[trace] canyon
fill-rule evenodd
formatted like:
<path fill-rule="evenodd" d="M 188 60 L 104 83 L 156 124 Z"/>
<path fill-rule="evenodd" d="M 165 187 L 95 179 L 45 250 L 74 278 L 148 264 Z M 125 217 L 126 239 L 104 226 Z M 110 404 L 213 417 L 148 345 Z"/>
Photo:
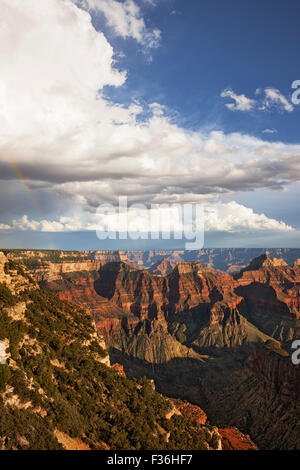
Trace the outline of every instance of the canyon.
<path fill-rule="evenodd" d="M 162 275 L 168 275 L 179 262 L 199 262 L 212 269 L 221 270 L 232 274 L 239 271 L 249 265 L 252 260 L 266 253 L 271 257 L 282 259 L 291 265 L 298 259 L 300 259 L 300 249 L 292 248 L 274 248 L 270 249 L 262 248 L 224 248 L 220 249 L 212 248 L 205 248 L 200 250 L 167 250 L 153 251 L 149 250 L 143 251 L 125 251 L 121 250 L 115 251 L 96 250 L 74 251 L 50 250 L 24 250 L 20 249 L 10 250 L 2 250 L 6 255 L 16 261 L 24 262 L 31 268 L 40 269 L 40 276 L 46 275 L 52 264 L 60 264 L 61 268 L 56 267 L 57 270 L 62 269 L 75 270 L 75 263 L 84 263 L 85 261 L 94 260 L 96 264 L 105 264 L 111 262 L 124 262 L 140 269 L 148 270 L 151 274 Z M 92 270 L 93 263 L 87 263 L 86 268 Z"/>
<path fill-rule="evenodd" d="M 232 427 L 218 427 L 210 424 L 204 411 L 197 405 L 183 400 L 167 398 L 157 392 L 154 382 L 145 379 L 133 380 L 127 378 L 123 366 L 117 363 L 111 364 L 105 343 L 88 311 L 59 298 L 35 282 L 26 268 L 7 258 L 0 251 L 0 338 L 5 347 L 4 363 L 0 364 L 0 450 L 59 450 L 116 450 L 120 449 L 135 450 L 145 449 L 166 450 L 196 449 L 201 450 L 257 450 L 256 446 L 249 436 Z"/>
<path fill-rule="evenodd" d="M 271 250 L 260 252 L 256 258 L 247 260 L 253 249 L 245 250 L 210 250 L 200 254 L 184 252 L 162 253 L 140 252 L 85 252 L 80 254 L 80 261 L 75 252 L 74 259 L 41 262 L 38 266 L 27 262 L 31 273 L 41 285 L 63 299 L 83 307 L 93 316 L 99 335 L 104 338 L 112 363 L 121 364 L 128 378 L 147 376 L 154 380 L 158 390 L 167 396 L 188 401 L 204 410 L 211 422 L 226 430 L 228 426 L 236 428 L 250 437 L 261 449 L 300 449 L 300 419 L 299 367 L 292 364 L 290 354 L 291 341 L 300 338 L 300 310 L 299 305 L 300 271 L 299 250 L 276 250 L 283 258 L 271 256 Z M 24 254 L 7 253 L 8 258 L 26 259 Z M 207 264 L 198 260 L 206 256 Z"/>

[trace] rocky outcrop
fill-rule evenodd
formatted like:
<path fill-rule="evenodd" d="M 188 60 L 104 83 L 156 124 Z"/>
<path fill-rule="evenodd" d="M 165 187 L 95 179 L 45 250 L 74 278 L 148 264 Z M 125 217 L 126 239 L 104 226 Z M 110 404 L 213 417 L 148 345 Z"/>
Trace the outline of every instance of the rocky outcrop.
<path fill-rule="evenodd" d="M 175 260 L 169 259 L 164 259 L 162 260 L 157 262 L 152 265 L 148 270 L 149 273 L 153 275 L 166 276 L 170 274 L 173 270 L 177 264 Z"/>
<path fill-rule="evenodd" d="M 11 318 L 16 321 L 18 321 L 22 320 L 26 321 L 25 316 L 25 312 L 27 307 L 26 302 L 18 302 L 17 304 L 11 307 L 7 308 L 6 307 L 6 311 L 10 318 Z"/>
<path fill-rule="evenodd" d="M 300 410 L 300 366 L 294 365 L 291 360 L 289 353 L 281 348 L 279 343 L 274 341 L 268 341 L 264 344 L 259 346 L 246 362 L 244 366 L 257 376 L 263 379 L 269 387 L 275 390 L 282 400 L 285 400 L 295 404 Z"/>
<path fill-rule="evenodd" d="M 258 447 L 254 444 L 249 435 L 242 434 L 238 429 L 234 428 L 218 428 L 218 431 L 221 436 L 222 440 L 222 450 L 241 450 L 245 451 L 252 450 L 258 450 Z"/>
<path fill-rule="evenodd" d="M 206 424 L 207 420 L 207 416 L 205 412 L 198 406 L 194 405 L 187 401 L 178 399 L 170 399 L 173 404 L 176 410 L 181 414 L 196 422 L 197 424 L 202 425 Z"/>
<path fill-rule="evenodd" d="M 117 262 L 121 261 L 122 252 L 118 251 L 108 250 L 96 250 L 98 251 L 90 252 L 89 254 L 92 259 L 99 261 L 103 264 L 113 262 Z"/>
<path fill-rule="evenodd" d="M 267 334 L 281 341 L 290 341 L 295 338 L 300 334 L 300 267 L 297 260 L 292 267 L 287 265 L 283 260 L 273 258 L 267 255 L 262 255 L 254 260 L 235 277 L 239 285 L 235 292 L 244 297 L 247 314 L 247 318 Z"/>
<path fill-rule="evenodd" d="M 206 410 L 207 418 L 223 428 L 225 422 L 231 426 L 237 427 L 241 432 L 251 436 L 252 440 L 257 444 L 260 449 L 300 449 L 300 437 L 299 377 L 300 367 L 292 364 L 291 358 L 288 353 L 281 348 L 280 343 L 270 340 L 263 344 L 259 345 L 240 368 L 228 374 L 222 375 L 216 368 L 207 370 L 199 378 L 197 393 L 193 392 L 194 401 Z"/>
<path fill-rule="evenodd" d="M 239 285 L 244 286 L 248 285 L 254 282 L 270 285 L 275 288 L 277 287 L 283 291 L 285 291 L 300 283 L 300 268 L 296 261 L 292 268 L 283 260 L 270 257 L 267 255 L 263 255 L 257 258 L 256 258 L 245 268 L 238 274 L 234 277 L 238 280 Z"/>
<path fill-rule="evenodd" d="M 0 252 L 0 282 L 5 282 L 7 281 L 9 277 L 6 275 L 5 270 L 5 265 L 8 260 L 7 259 L 3 252 Z"/>
<path fill-rule="evenodd" d="M 39 267 L 34 269 L 34 276 L 38 282 L 45 281 L 49 282 L 56 280 L 61 279 L 62 275 L 70 273 L 83 272 L 97 272 L 101 266 L 101 262 L 94 260 L 83 260 L 85 261 L 71 262 L 53 263 L 48 261 Z"/>
<path fill-rule="evenodd" d="M 111 366 L 112 370 L 113 369 L 119 373 L 119 375 L 126 377 L 125 370 L 124 372 L 124 368 L 121 364 L 117 363 L 116 363 Z"/>
<path fill-rule="evenodd" d="M 284 260 L 269 256 L 267 252 L 265 254 L 253 259 L 250 264 L 246 268 L 242 270 L 242 272 L 255 271 L 261 269 L 261 268 L 272 269 L 279 267 L 287 267 L 288 265 Z"/>
<path fill-rule="evenodd" d="M 73 438 L 66 434 L 56 429 L 54 432 L 54 435 L 57 440 L 63 447 L 63 449 L 67 450 L 78 451 L 88 451 L 92 449 L 85 443 L 80 439 L 76 438 Z"/>

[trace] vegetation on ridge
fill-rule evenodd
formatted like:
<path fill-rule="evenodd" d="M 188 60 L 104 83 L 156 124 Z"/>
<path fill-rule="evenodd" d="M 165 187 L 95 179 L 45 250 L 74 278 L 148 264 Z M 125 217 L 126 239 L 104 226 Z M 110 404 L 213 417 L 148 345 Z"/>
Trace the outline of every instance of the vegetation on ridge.
<path fill-rule="evenodd" d="M 8 361 L 0 369 L 0 449 L 59 449 L 63 447 L 57 439 L 56 430 L 78 439 L 92 449 L 205 449 L 216 445 L 215 431 L 208 426 L 201 426 L 185 417 L 175 415 L 167 420 L 166 415 L 172 406 L 168 400 L 154 390 L 152 383 L 146 379 L 132 380 L 122 376 L 102 363 L 106 353 L 100 346 L 91 317 L 83 310 L 59 299 L 53 294 L 33 284 L 24 269 L 6 265 L 6 273 L 17 272 L 17 276 L 12 277 L 12 286 L 0 285 L 0 340 L 6 340 Z M 23 283 L 22 289 L 14 289 L 14 282 Z M 16 316 L 15 308 L 25 303 L 25 309 L 19 309 Z"/>

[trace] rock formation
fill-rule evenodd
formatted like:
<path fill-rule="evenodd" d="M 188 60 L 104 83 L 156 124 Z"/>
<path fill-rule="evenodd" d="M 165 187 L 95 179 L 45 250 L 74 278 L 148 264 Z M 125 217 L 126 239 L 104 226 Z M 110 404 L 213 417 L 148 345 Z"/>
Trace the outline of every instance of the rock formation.
<path fill-rule="evenodd" d="M 83 306 L 93 316 L 98 331 L 106 341 L 112 361 L 120 363 L 128 377 L 146 376 L 155 379 L 158 389 L 169 396 L 189 400 L 205 409 L 209 420 L 217 424 L 229 449 L 237 445 L 238 436 L 231 426 L 236 427 L 248 435 L 262 448 L 299 449 L 299 370 L 291 363 L 289 348 L 291 340 L 300 338 L 299 310 L 300 284 L 299 250 L 275 250 L 262 254 L 251 261 L 249 257 L 253 250 L 204 250 L 197 252 L 136 252 L 84 253 L 93 258 L 53 263 L 58 265 L 40 277 L 40 267 L 32 270 L 47 289 L 52 290 L 62 299 Z M 243 270 L 233 275 L 211 268 L 217 264 L 228 270 L 241 266 Z M 285 255 L 286 261 L 272 256 L 279 253 Z M 207 259 L 207 267 L 200 263 L 198 259 Z M 248 447 L 244 437 L 238 445 Z"/>
<path fill-rule="evenodd" d="M 98 278 L 95 282 L 95 290 L 102 297 L 106 297 L 110 303 L 115 305 L 123 311 L 139 320 L 131 320 L 131 326 L 129 330 L 119 323 L 118 333 L 112 335 L 107 331 L 107 341 L 112 346 L 125 348 L 125 352 L 130 353 L 141 359 L 149 360 L 148 352 L 156 347 L 156 351 L 161 351 L 161 361 L 169 360 L 173 357 L 190 357 L 202 347 L 223 346 L 240 346 L 246 343 L 263 341 L 267 338 L 245 319 L 239 310 L 243 298 L 235 294 L 234 289 L 238 285 L 231 276 L 221 272 L 215 272 L 198 263 L 179 263 L 168 277 L 151 276 L 147 271 L 137 270 L 123 263 L 111 263 L 101 267 Z M 104 335 L 107 323 L 98 323 Z M 177 355 L 167 353 L 175 350 Z M 185 346 L 190 347 L 190 353 L 186 350 Z"/>
<path fill-rule="evenodd" d="M 258 448 L 251 440 L 250 436 L 242 434 L 238 429 L 234 428 L 219 428 L 218 431 L 222 438 L 222 450 L 241 450 L 245 451 L 252 450 L 258 450 Z"/>
<path fill-rule="evenodd" d="M 279 343 L 274 341 L 268 341 L 264 344 L 259 346 L 251 356 L 247 360 L 244 366 L 257 376 L 263 379 L 271 389 L 272 387 L 282 399 L 294 404 L 300 411 L 300 365 L 293 365 L 289 353 L 281 348 Z"/>
<path fill-rule="evenodd" d="M 8 260 L 2 251 L 1 253 L 0 251 L 0 282 L 9 282 L 9 276 L 6 275 L 5 270 L 5 265 Z"/>
<path fill-rule="evenodd" d="M 94 320 L 87 311 L 60 299 L 44 288 L 40 288 L 24 268 L 2 258 L 7 284 L 1 284 L 0 301 L 0 338 L 7 348 L 6 364 L 0 364 L 0 450 L 92 450 L 138 450 L 142 449 L 171 450 L 222 450 L 222 439 L 217 427 L 206 423 L 206 415 L 198 406 L 177 400 L 173 402 L 156 391 L 155 383 L 144 378 L 134 381 L 127 378 L 122 364 L 111 366 L 103 339 L 96 329 Z M 123 328 L 131 329 L 130 320 Z M 174 347 L 169 343 L 167 349 Z M 21 305 L 20 309 L 13 308 Z"/>
<path fill-rule="evenodd" d="M 244 298 L 247 312 L 247 318 L 267 334 L 274 337 L 279 340 L 287 342 L 298 338 L 300 334 L 300 267 L 297 260 L 291 268 L 282 260 L 270 257 L 267 255 L 262 255 L 254 260 L 235 277 L 240 287 L 235 291 Z"/>
<path fill-rule="evenodd" d="M 241 248 L 231 249 L 221 249 L 207 248 L 200 250 L 180 250 L 168 251 L 164 250 L 158 251 L 103 251 L 105 250 L 91 251 L 88 250 L 80 252 L 56 250 L 5 250 L 5 254 L 16 261 L 29 264 L 36 267 L 40 266 L 50 261 L 51 263 L 74 262 L 81 262 L 89 259 L 97 261 L 102 265 L 111 262 L 124 262 L 140 269 L 149 269 L 151 273 L 164 276 L 170 274 L 176 264 L 183 262 L 199 262 L 212 269 L 219 269 L 230 274 L 237 272 L 249 265 L 252 260 L 267 252 L 270 256 L 283 259 L 291 266 L 300 256 L 300 249 L 293 249 L 289 248 L 283 249 L 245 249 Z"/>
<path fill-rule="evenodd" d="M 246 361 L 242 367 L 226 377 L 216 373 L 203 375 L 199 380 L 197 391 L 193 396 L 202 408 L 206 404 L 205 410 L 209 419 L 220 425 L 224 425 L 225 421 L 250 436 L 258 445 L 260 449 L 280 449 L 287 450 L 300 449 L 300 404 L 299 400 L 300 366 L 293 365 L 288 353 L 280 348 L 280 342 L 268 341 L 263 345 L 259 345 Z"/>

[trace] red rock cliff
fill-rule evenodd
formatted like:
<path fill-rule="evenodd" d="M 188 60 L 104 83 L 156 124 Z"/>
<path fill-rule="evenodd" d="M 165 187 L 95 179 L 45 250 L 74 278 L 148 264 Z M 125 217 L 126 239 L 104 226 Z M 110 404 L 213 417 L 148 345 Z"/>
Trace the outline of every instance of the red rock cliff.
<path fill-rule="evenodd" d="M 259 377 L 265 380 L 266 384 L 275 390 L 280 396 L 284 400 L 295 403 L 296 407 L 300 407 L 300 365 L 293 365 L 290 355 L 280 347 L 279 343 L 273 341 L 269 341 L 264 344 L 259 346 L 246 362 L 245 367 Z"/>

